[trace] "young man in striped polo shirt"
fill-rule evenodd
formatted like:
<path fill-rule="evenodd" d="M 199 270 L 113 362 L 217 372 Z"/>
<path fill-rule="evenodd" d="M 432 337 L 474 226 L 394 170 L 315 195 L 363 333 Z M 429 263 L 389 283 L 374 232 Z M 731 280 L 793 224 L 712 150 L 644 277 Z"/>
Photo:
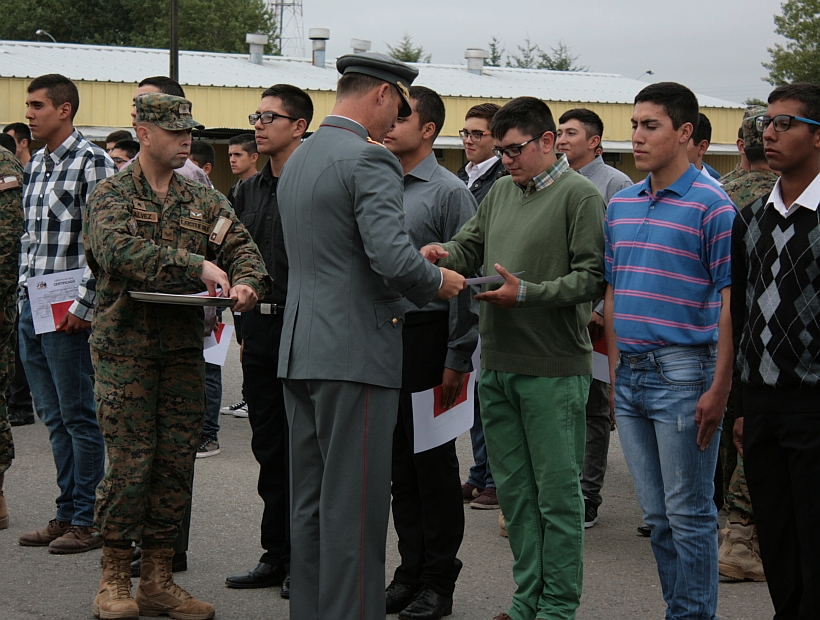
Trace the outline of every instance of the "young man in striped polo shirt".
<path fill-rule="evenodd" d="M 613 389 L 611 396 L 623 449 L 648 526 L 669 620 L 714 620 L 718 592 L 716 510 L 713 500 L 713 482 L 719 446 L 719 431 L 731 385 L 733 348 L 729 310 L 731 231 L 736 209 L 718 185 L 707 181 L 687 159 L 687 145 L 698 122 L 698 101 L 689 89 L 673 82 L 649 85 L 637 95 L 632 119 L 634 156 L 638 169 L 650 173 L 646 180 L 613 196 L 606 215 L 606 279 L 605 324 Z"/>

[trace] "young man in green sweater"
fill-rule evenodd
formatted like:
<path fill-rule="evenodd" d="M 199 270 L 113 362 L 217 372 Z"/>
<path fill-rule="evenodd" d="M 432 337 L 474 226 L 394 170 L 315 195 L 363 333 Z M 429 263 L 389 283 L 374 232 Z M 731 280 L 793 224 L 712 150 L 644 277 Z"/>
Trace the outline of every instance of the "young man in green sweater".
<path fill-rule="evenodd" d="M 602 296 L 604 288 L 603 198 L 593 184 L 570 168 L 565 157 L 553 154 L 556 127 L 548 106 L 536 98 L 522 97 L 511 101 L 495 115 L 491 127 L 496 152 L 511 175 L 497 180 L 476 214 L 449 243 L 427 245 L 421 251 L 426 258 L 463 274 L 472 274 L 482 267 L 486 275 L 501 274 L 505 283 L 485 285 L 481 294 L 480 331 L 482 342 L 482 371 L 479 390 L 487 446 L 514 557 L 513 572 L 517 587 L 509 612 L 500 614 L 495 620 L 573 619 L 581 596 L 584 511 L 579 475 L 584 459 L 586 400 L 592 372 L 592 348 L 587 329 L 591 312 L 591 301 Z M 522 271 L 524 280 L 511 275 Z"/>

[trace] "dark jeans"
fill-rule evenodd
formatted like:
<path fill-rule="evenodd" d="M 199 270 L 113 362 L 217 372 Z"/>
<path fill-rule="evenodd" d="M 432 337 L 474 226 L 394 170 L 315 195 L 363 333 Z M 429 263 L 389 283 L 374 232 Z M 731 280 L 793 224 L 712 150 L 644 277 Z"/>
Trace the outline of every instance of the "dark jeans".
<path fill-rule="evenodd" d="M 820 618 L 820 496 L 817 491 L 817 482 L 820 478 L 820 411 L 812 413 L 796 413 L 786 412 L 756 413 L 746 411 L 744 421 L 744 463 L 747 482 L 753 505 L 762 559 L 776 620 L 815 620 Z"/>
<path fill-rule="evenodd" d="M 12 410 L 16 409 L 19 410 L 32 411 L 33 407 L 31 392 L 20 355 L 20 348 L 19 343 L 15 346 L 15 371 L 14 376 L 7 390 L 6 397 L 8 409 Z M 17 332 L 19 323 L 19 316 L 15 326 L 15 333 Z"/>
<path fill-rule="evenodd" d="M 244 394 L 248 404 L 249 419 L 252 430 L 252 450 L 260 467 L 257 490 L 264 503 L 264 508 L 261 525 L 261 545 L 265 552 L 260 558 L 261 562 L 289 567 L 290 563 L 288 436 L 287 424 L 281 380 L 277 378 L 279 348 L 282 326 L 282 315 L 264 315 L 254 312 L 243 313 L 241 320 L 244 348 L 242 365 Z"/>
<path fill-rule="evenodd" d="M 397 423 L 393 438 L 392 471 L 392 504 L 394 524 L 397 534 L 401 563 L 395 572 L 394 581 L 408 585 L 423 584 L 443 596 L 452 597 L 456 580 L 463 564 L 456 556 L 464 534 L 464 511 L 461 496 L 461 484 L 454 440 L 414 455 L 413 406 L 411 393 L 430 389 L 441 384 L 449 334 L 449 319 L 445 312 L 439 320 L 403 326 L 403 387 L 400 393 Z"/>
<path fill-rule="evenodd" d="M 219 421 L 220 410 L 222 398 L 222 382 L 221 373 L 222 367 L 214 364 L 205 363 L 205 393 L 206 397 L 205 420 L 202 435 L 218 441 L 218 433 L 220 429 Z"/>
<path fill-rule="evenodd" d="M 581 475 L 581 486 L 584 497 L 593 507 L 598 508 L 602 502 L 601 490 L 603 485 L 607 466 L 607 461 L 611 430 L 611 420 L 608 402 L 609 387 L 606 383 L 593 379 L 590 388 L 586 408 L 586 435 L 584 464 Z"/>
<path fill-rule="evenodd" d="M 471 441 L 475 465 L 471 466 L 467 482 L 480 489 L 488 488 L 495 488 L 495 483 L 493 478 L 487 451 L 480 409 L 480 403 L 478 393 L 478 379 L 475 383 L 474 404 L 474 424 L 470 431 Z M 480 373 L 480 369 L 476 369 L 476 373 Z"/>

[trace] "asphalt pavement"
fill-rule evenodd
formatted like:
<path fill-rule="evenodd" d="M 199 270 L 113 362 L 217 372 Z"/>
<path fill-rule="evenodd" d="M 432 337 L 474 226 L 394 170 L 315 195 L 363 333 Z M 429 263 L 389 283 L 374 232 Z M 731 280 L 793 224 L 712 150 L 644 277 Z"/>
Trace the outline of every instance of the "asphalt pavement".
<path fill-rule="evenodd" d="M 221 414 L 220 455 L 197 460 L 194 487 L 193 512 L 187 572 L 175 574 L 175 580 L 194 595 L 215 605 L 218 620 L 288 619 L 288 602 L 279 597 L 279 589 L 235 590 L 224 587 L 225 577 L 254 567 L 261 553 L 258 528 L 263 506 L 256 492 L 258 469 L 250 449 L 251 431 L 247 420 Z M 39 421 L 34 425 L 13 428 L 17 456 L 6 476 L 5 490 L 10 512 L 10 527 L 0 532 L 0 620 L 55 619 L 59 620 L 92 619 L 91 605 L 100 577 L 100 549 L 79 555 L 51 555 L 46 548 L 19 547 L 16 540 L 23 531 L 44 527 L 54 516 L 54 500 L 58 494 L 53 461 L 46 429 Z M 577 614 L 578 620 L 663 619 L 666 613 L 649 541 L 636 534 L 642 519 L 616 431 L 613 435 L 599 523 L 586 532 L 583 600 Z M 459 555 L 464 565 L 454 594 L 453 620 L 489 619 L 506 610 L 515 588 L 511 572 L 512 556 L 507 540 L 499 536 L 498 510 L 474 510 L 465 505 L 466 531 Z M 765 583 L 737 582 L 720 580 L 718 615 L 721 620 L 771 620 L 773 612 Z M 241 391 L 241 371 L 235 342 L 223 371 L 223 404 L 238 401 Z M 464 480 L 472 461 L 469 434 L 465 434 L 456 442 Z M 397 541 L 391 525 L 387 542 L 387 582 L 398 562 Z"/>

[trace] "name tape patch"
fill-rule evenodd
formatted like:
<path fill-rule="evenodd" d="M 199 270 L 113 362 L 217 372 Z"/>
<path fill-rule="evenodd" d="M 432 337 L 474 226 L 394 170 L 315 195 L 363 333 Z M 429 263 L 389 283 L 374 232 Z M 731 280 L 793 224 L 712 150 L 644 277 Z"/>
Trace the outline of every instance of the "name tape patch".
<path fill-rule="evenodd" d="M 182 217 L 180 220 L 180 226 L 185 229 L 191 230 L 205 234 L 208 234 L 210 230 L 209 224 L 205 222 L 189 218 Z"/>
<path fill-rule="evenodd" d="M 159 214 L 155 212 L 144 211 L 140 210 L 134 210 L 133 217 L 137 220 L 144 222 L 148 222 L 157 223 L 159 218 Z"/>
<path fill-rule="evenodd" d="M 0 191 L 6 191 L 12 189 L 21 187 L 21 185 L 17 178 L 13 176 L 7 176 L 0 179 Z"/>

